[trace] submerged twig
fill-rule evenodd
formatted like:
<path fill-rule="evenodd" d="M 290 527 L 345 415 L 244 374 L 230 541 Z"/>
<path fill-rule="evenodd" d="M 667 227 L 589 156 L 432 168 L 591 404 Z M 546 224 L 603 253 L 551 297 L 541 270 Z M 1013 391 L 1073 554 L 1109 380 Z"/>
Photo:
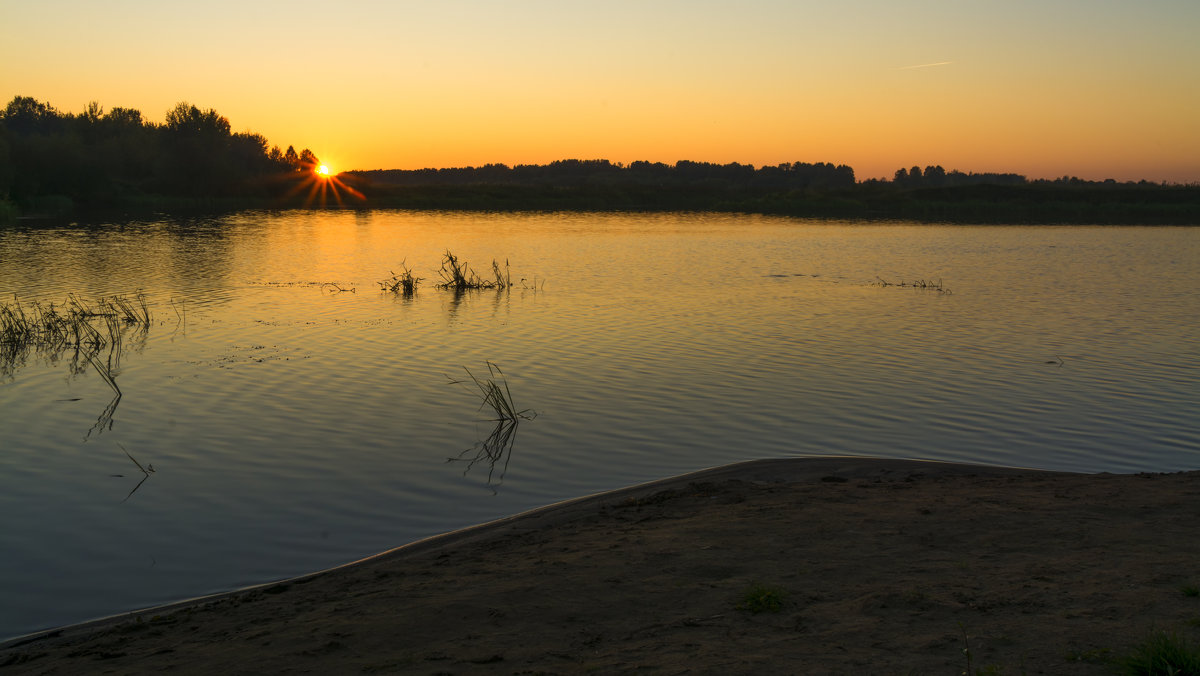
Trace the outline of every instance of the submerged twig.
<path fill-rule="evenodd" d="M 141 486 L 149 478 L 150 474 L 156 471 L 151 463 L 144 467 L 129 452 L 122 444 L 117 444 L 129 459 L 133 462 L 144 475 L 142 479 L 135 485 L 121 502 L 127 501 Z M 120 477 L 124 475 L 114 475 L 112 476 Z"/>
<path fill-rule="evenodd" d="M 876 275 L 877 282 L 872 282 L 870 286 L 889 287 L 893 286 L 902 287 L 906 287 L 918 289 L 935 291 L 939 293 L 950 294 L 950 289 L 945 288 L 940 278 L 935 282 L 931 280 L 919 279 L 913 282 L 906 282 L 902 280 L 899 282 L 890 282 Z"/>

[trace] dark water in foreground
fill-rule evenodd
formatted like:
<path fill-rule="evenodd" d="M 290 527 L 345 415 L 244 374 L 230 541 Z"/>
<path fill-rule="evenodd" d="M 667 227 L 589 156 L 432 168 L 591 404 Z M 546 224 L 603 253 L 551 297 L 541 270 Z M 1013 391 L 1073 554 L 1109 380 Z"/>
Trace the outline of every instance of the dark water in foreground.
<path fill-rule="evenodd" d="M 0 637 L 327 568 L 425 536 L 571 497 L 744 459 L 839 454 L 928 459 L 1091 472 L 1170 471 L 1200 467 L 1200 354 L 1194 329 L 1200 306 L 1200 230 L 1193 228 L 994 227 L 860 224 L 707 214 L 450 214 L 376 211 L 244 213 L 213 220 L 156 220 L 61 228 L 20 225 L 0 230 L 0 294 L 47 302 L 145 291 L 154 318 L 148 332 L 126 335 L 115 374 L 122 396 L 108 421 L 113 391 L 86 362 L 73 374 L 68 354 L 29 351 L 0 370 Z M 485 359 L 502 367 L 517 405 L 538 413 L 517 427 L 510 452 L 497 464 L 451 462 L 493 430 L 476 398 L 446 377 L 485 372 Z M 494 258 L 511 262 L 514 290 L 456 295 L 431 286 L 446 248 L 484 270 Z M 379 292 L 377 284 L 403 261 L 425 280 L 414 299 Z M 878 285 L 940 279 L 945 290 Z"/>

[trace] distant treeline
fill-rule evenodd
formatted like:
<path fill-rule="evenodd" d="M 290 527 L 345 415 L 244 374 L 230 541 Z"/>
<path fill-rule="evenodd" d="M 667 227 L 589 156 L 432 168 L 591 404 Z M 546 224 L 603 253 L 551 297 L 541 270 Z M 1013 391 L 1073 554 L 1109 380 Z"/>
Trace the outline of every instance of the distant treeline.
<path fill-rule="evenodd" d="M 824 163 L 787 163 L 759 168 L 739 163 L 719 164 L 681 160 L 673 165 L 638 161 L 626 165 L 605 160 L 585 160 L 569 159 L 556 161 L 546 165 L 518 165 L 511 167 L 501 164 L 490 164 L 480 167 L 436 169 L 359 171 L 354 173 L 376 184 L 415 186 L 435 186 L 494 184 L 542 186 L 618 185 L 639 185 L 657 187 L 680 187 L 691 186 L 746 189 L 828 189 L 853 187 L 856 183 L 854 171 L 850 166 Z"/>
<path fill-rule="evenodd" d="M 232 132 L 228 118 L 183 102 L 168 111 L 164 124 L 149 123 L 138 110 L 117 107 L 106 112 L 95 102 L 79 114 L 64 113 L 30 97 L 17 96 L 0 112 L 0 215 L 62 213 L 75 209 L 122 209 L 235 208 L 247 206 L 347 206 L 491 210 L 713 210 L 823 217 L 967 222 L 1200 224 L 1200 186 L 1085 181 L 1074 177 L 1034 181 L 1012 173 L 969 173 L 932 166 L 899 169 L 890 180 L 857 181 L 853 169 L 843 164 L 797 162 L 766 166 L 679 161 L 674 164 L 567 159 L 540 165 L 489 164 L 480 167 L 346 172 L 325 184 L 317 181 L 313 171 L 319 162 L 311 151 L 269 147 L 263 135 Z M 337 199 L 325 201 L 326 189 Z"/>
<path fill-rule="evenodd" d="M 232 133 L 229 120 L 211 109 L 203 110 L 184 101 L 168 111 L 163 125 L 147 121 L 138 110 L 119 107 L 106 111 L 94 101 L 80 114 L 65 113 L 33 98 L 17 96 L 0 113 L 0 199 L 8 200 L 23 212 L 58 211 L 73 207 L 98 208 L 118 206 L 215 202 L 286 195 L 299 176 L 317 164 L 317 158 L 307 148 L 299 153 L 292 148 L 269 147 L 265 137 L 252 133 Z"/>
<path fill-rule="evenodd" d="M 899 169 L 891 180 L 856 181 L 851 166 L 797 162 L 757 168 L 739 163 L 717 164 L 682 161 L 672 164 L 636 162 L 627 165 L 601 160 L 564 160 L 545 165 L 487 165 L 475 168 L 355 171 L 344 176 L 375 204 L 409 208 L 532 210 L 713 210 L 823 217 L 997 223 L 1200 224 L 1200 186 L 1082 180 L 1076 177 L 1032 181 L 1015 173 L 969 173 L 932 166 Z"/>

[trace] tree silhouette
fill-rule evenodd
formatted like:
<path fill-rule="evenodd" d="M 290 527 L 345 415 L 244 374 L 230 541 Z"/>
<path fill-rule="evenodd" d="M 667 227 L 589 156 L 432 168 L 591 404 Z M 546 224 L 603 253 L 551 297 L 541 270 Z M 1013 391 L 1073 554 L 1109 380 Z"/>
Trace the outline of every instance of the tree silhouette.
<path fill-rule="evenodd" d="M 0 111 L 0 195 L 28 208 L 49 198 L 98 206 L 122 202 L 139 195 L 217 196 L 287 194 L 289 187 L 272 178 L 285 175 L 290 168 L 278 148 L 268 151 L 265 137 L 250 133 L 231 134 L 229 120 L 212 109 L 203 109 L 183 101 L 167 111 L 164 125 L 149 123 L 137 109 L 117 107 L 106 113 L 98 102 L 89 102 L 78 116 L 64 113 L 31 97 L 16 96 Z"/>
<path fill-rule="evenodd" d="M 297 168 L 301 171 L 312 171 L 320 164 L 319 160 L 311 150 L 305 147 L 301 152 L 298 159 Z"/>
<path fill-rule="evenodd" d="M 206 137 L 210 139 L 224 138 L 230 135 L 230 123 L 227 118 L 220 115 L 213 109 L 202 111 L 197 107 L 186 102 L 181 102 L 167 112 L 165 125 L 168 132 L 179 136 L 200 137 Z"/>

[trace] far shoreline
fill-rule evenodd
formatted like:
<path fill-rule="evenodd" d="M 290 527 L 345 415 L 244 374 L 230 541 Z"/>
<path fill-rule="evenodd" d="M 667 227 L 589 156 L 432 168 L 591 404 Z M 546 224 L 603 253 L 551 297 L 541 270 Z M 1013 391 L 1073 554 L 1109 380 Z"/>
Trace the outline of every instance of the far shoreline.
<path fill-rule="evenodd" d="M 323 192 L 320 197 L 116 195 L 89 204 L 64 196 L 42 196 L 22 210 L 12 203 L 0 205 L 0 223 L 57 220 L 140 218 L 164 214 L 195 216 L 213 215 L 249 210 L 361 210 L 384 209 L 478 212 L 666 213 L 687 212 L 764 215 L 816 219 L 850 220 L 869 223 L 903 221 L 925 224 L 983 225 L 1200 226 L 1200 186 L 1133 185 L 1056 187 L 1035 184 L 1012 186 L 981 185 L 884 192 L 866 186 L 813 192 L 779 192 L 683 185 L 670 187 L 614 184 L 549 185 L 533 184 L 402 184 L 358 184 L 362 194 Z"/>

